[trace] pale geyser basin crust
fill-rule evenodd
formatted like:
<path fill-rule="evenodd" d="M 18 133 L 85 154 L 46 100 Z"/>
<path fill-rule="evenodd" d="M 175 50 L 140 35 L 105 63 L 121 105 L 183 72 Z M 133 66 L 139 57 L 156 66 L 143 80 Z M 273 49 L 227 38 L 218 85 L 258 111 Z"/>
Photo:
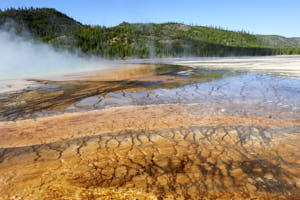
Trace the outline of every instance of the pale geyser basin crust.
<path fill-rule="evenodd" d="M 175 61 L 171 63 L 181 65 L 183 66 L 196 67 L 202 66 L 200 67 L 207 67 L 211 69 L 213 68 L 218 69 L 241 70 L 262 73 L 279 75 L 296 77 L 299 78 L 300 76 L 300 55 L 291 55 L 289 56 L 284 55 L 280 56 L 271 56 L 249 57 L 242 57 L 238 58 L 234 57 L 230 58 L 211 58 L 205 59 L 185 60 Z"/>
<path fill-rule="evenodd" d="M 0 199 L 299 199 L 300 179 L 300 151 L 299 147 L 300 137 L 299 127 L 300 119 L 284 119 L 245 115 L 231 115 L 209 112 L 204 108 L 196 104 L 186 105 L 170 104 L 167 105 L 131 106 L 78 113 L 74 113 L 14 122 L 1 122 L 0 129 Z"/>

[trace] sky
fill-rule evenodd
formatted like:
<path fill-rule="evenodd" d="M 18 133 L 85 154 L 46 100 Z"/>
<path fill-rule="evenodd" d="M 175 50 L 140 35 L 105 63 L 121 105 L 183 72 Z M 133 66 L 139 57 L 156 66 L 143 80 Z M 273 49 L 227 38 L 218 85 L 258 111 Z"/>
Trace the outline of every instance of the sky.
<path fill-rule="evenodd" d="M 31 7 L 49 7 L 54 8 L 85 24 L 95 25 L 114 26 L 124 21 L 133 23 L 138 22 L 152 22 L 156 23 L 171 22 L 178 22 L 192 25 L 219 26 L 231 30 L 245 30 L 255 34 L 274 34 L 289 37 L 300 37 L 300 0 L 84 0 L 0 0 L 0 7 L 2 10 L 6 8 Z"/>

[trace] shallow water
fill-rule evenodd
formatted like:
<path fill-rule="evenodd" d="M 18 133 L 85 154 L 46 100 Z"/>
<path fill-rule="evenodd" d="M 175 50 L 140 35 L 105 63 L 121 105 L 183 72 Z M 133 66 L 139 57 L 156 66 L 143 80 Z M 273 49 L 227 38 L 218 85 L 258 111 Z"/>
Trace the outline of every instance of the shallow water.
<path fill-rule="evenodd" d="M 170 103 L 185 104 L 197 103 L 213 107 L 223 107 L 222 110 L 228 112 L 243 112 L 261 114 L 270 114 L 274 111 L 281 112 L 283 116 L 299 114 L 300 108 L 300 80 L 286 77 L 248 72 L 243 72 L 221 69 L 211 70 L 199 68 L 184 67 L 173 65 L 156 65 L 152 64 L 147 66 L 151 70 L 139 72 L 137 74 L 130 72 L 129 76 L 122 78 L 122 76 L 115 80 L 115 78 L 106 78 L 103 82 L 101 77 L 90 75 L 79 80 L 53 81 L 35 80 L 36 84 L 16 93 L 4 93 L 0 94 L 0 107 L 2 108 L 0 112 L 0 118 L 2 121 L 32 118 L 60 113 L 84 111 L 90 110 L 133 105 L 170 104 Z M 139 69 L 139 64 L 131 66 Z M 124 74 L 124 70 L 116 73 Z"/>

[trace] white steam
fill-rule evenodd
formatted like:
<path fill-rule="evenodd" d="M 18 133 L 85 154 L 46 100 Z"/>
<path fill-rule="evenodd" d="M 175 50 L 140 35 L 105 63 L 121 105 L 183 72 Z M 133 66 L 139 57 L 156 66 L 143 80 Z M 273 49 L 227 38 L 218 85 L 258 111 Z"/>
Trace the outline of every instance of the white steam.
<path fill-rule="evenodd" d="M 66 73 L 85 70 L 96 69 L 103 69 L 104 66 L 107 66 L 104 61 L 96 58 L 88 57 L 81 57 L 66 51 L 57 51 L 47 44 L 37 43 L 23 37 L 17 36 L 13 31 L 9 31 L 0 30 L 0 80 L 6 79 L 19 78 L 30 78 L 40 76 L 44 76 L 61 73 Z"/>

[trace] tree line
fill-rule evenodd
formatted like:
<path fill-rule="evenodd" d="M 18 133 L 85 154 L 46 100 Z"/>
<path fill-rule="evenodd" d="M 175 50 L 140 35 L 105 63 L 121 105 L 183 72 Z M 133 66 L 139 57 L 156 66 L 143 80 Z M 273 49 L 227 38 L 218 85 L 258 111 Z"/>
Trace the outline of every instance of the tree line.
<path fill-rule="evenodd" d="M 48 8 L 25 8 L 15 9 L 11 8 L 0 12 L 0 27 L 8 26 L 15 29 L 17 33 L 28 31 L 37 39 L 50 44 L 58 48 L 78 49 L 85 53 L 99 56 L 107 58 L 133 58 L 169 57 L 192 56 L 245 56 L 296 54 L 300 54 L 300 48 L 283 48 L 275 47 L 265 42 L 257 36 L 245 31 L 231 31 L 218 27 L 195 26 L 169 22 L 161 24 L 147 23 L 139 23 L 131 24 L 124 22 L 117 26 L 111 27 L 83 25 L 75 20 L 60 12 L 54 9 Z"/>

